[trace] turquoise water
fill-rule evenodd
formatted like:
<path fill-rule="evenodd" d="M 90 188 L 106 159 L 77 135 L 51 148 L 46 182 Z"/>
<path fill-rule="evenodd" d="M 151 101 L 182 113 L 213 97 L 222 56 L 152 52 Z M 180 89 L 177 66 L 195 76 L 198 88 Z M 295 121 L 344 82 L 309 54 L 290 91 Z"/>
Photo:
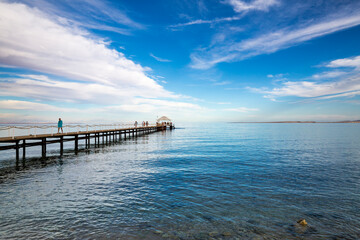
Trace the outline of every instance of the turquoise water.
<path fill-rule="evenodd" d="M 187 124 L 184 129 L 156 133 L 97 148 L 93 147 L 76 155 L 69 149 L 63 158 L 58 157 L 57 145 L 48 148 L 50 157 L 45 163 L 34 158 L 40 155 L 40 149 L 32 149 L 25 169 L 18 172 L 2 172 L 0 187 L 0 239 L 7 239 L 360 239 L 360 124 L 213 124 L 193 125 Z M 11 151 L 0 156 L 0 165 L 8 167 L 13 163 Z M 300 219 L 306 219 L 308 226 L 304 227 L 295 223 Z"/>

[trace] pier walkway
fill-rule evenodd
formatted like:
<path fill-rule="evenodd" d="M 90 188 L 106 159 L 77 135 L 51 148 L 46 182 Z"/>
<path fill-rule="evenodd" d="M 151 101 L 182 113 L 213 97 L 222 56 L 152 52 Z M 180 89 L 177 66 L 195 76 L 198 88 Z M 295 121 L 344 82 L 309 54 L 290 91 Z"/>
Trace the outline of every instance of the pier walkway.
<path fill-rule="evenodd" d="M 113 142 L 121 140 L 126 140 L 127 138 L 141 136 L 139 135 L 149 134 L 154 132 L 166 130 L 166 126 L 160 126 L 150 125 L 152 126 L 140 127 L 136 127 L 119 128 L 99 130 L 67 132 L 65 133 L 53 133 L 17 136 L 0 137 L 0 152 L 6 150 L 15 149 L 16 155 L 16 165 L 18 165 L 20 158 L 20 150 L 22 150 L 22 158 L 25 162 L 26 154 L 26 147 L 41 146 L 41 156 L 44 160 L 46 157 L 46 148 L 48 144 L 59 143 L 60 152 L 60 156 L 62 156 L 64 151 L 64 142 L 74 141 L 74 150 L 76 154 L 79 149 L 79 140 L 85 140 L 85 149 L 89 148 L 92 140 L 95 146 L 100 146 L 100 144 L 106 144 L 109 142 Z M 173 130 L 172 126 L 169 130 Z"/>

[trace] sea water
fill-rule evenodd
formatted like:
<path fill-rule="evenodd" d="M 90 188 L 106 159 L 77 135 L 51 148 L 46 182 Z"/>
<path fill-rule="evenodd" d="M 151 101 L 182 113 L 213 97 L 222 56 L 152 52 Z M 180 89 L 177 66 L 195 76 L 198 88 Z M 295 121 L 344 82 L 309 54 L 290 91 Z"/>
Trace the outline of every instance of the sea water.
<path fill-rule="evenodd" d="M 219 123 L 215 124 L 180 124 L 184 128 L 150 134 L 105 146 L 95 147 L 81 151 L 77 155 L 72 151 L 74 143 L 67 143 L 65 155 L 60 158 L 57 144 L 48 146 L 49 158 L 40 162 L 41 148 L 28 148 L 29 158 L 21 171 L 8 171 L 14 167 L 13 150 L 0 153 L 0 168 L 8 170 L 0 172 L 0 239 L 7 239 L 360 239 L 360 124 L 267 124 Z M 296 222 L 304 218 L 309 225 L 302 226 Z"/>

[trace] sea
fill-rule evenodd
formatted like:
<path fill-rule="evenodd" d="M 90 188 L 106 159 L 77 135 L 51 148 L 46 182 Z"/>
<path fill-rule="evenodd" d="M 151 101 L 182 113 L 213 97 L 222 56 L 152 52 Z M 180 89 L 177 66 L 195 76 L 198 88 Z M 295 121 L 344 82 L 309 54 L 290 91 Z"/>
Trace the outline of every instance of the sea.
<path fill-rule="evenodd" d="M 15 170 L 14 150 L 0 152 L 0 239 L 122 239 L 126 240 L 155 239 L 308 239 L 360 239 L 360 124 L 338 123 L 210 123 L 195 124 L 176 124 L 177 129 L 153 133 L 97 147 L 93 145 L 87 150 L 81 142 L 79 152 L 75 155 L 72 142 L 66 143 L 64 156 L 60 157 L 58 144 L 48 146 L 48 159 L 40 160 L 41 149 L 36 147 L 27 148 L 28 157 L 20 170 Z M 302 225 L 297 222 L 304 219 L 307 224 Z"/>

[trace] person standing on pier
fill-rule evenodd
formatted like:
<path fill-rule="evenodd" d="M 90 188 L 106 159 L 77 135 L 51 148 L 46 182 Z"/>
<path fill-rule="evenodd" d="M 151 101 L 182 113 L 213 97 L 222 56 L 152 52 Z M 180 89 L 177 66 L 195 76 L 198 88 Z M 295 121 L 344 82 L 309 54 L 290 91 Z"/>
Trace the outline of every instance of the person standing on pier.
<path fill-rule="evenodd" d="M 135 128 L 137 128 L 138 122 L 136 120 L 134 124 Z"/>
<path fill-rule="evenodd" d="M 148 121 L 147 120 L 145 124 L 146 126 L 147 128 L 149 124 L 148 125 Z"/>
<path fill-rule="evenodd" d="M 58 125 L 58 133 L 60 133 L 60 129 L 61 129 L 61 133 L 63 133 L 63 123 L 61 119 L 62 118 L 59 118 Z"/>

